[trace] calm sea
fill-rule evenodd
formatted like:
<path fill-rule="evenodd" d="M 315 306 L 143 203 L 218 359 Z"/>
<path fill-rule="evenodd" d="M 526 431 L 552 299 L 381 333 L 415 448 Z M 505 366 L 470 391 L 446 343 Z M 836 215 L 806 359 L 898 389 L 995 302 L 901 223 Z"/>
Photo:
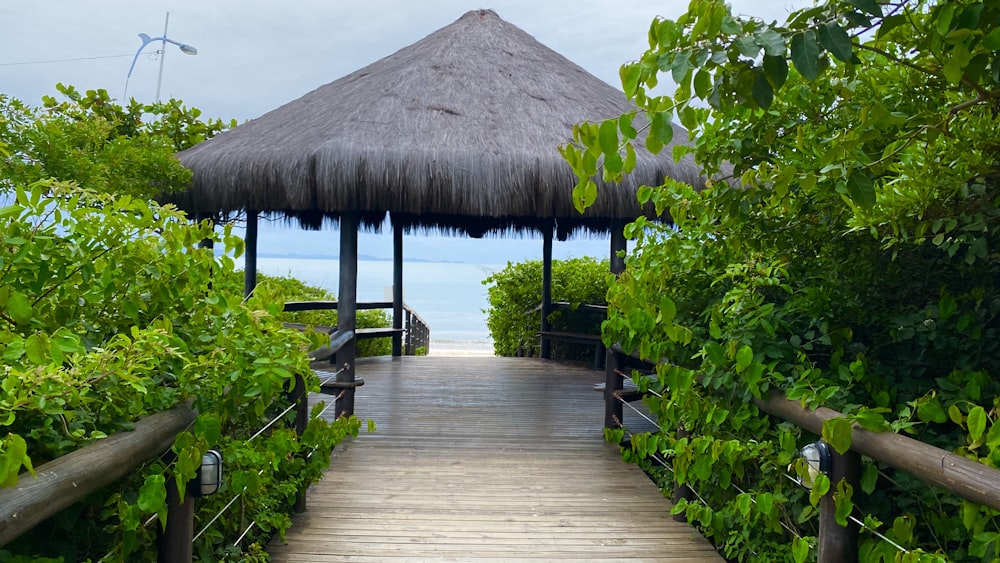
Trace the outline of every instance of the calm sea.
<path fill-rule="evenodd" d="M 403 286 L 404 302 L 425 320 L 430 327 L 432 342 L 460 344 L 484 343 L 490 340 L 485 311 L 488 306 L 487 289 L 481 282 L 493 272 L 502 269 L 505 265 L 485 265 L 458 263 L 419 262 L 404 262 Z M 312 285 L 337 293 L 339 282 L 339 265 L 336 259 L 279 258 L 258 257 L 258 271 L 272 275 L 290 275 Z M 360 260 L 358 264 L 358 301 L 376 301 L 391 300 L 392 272 L 392 261 Z"/>

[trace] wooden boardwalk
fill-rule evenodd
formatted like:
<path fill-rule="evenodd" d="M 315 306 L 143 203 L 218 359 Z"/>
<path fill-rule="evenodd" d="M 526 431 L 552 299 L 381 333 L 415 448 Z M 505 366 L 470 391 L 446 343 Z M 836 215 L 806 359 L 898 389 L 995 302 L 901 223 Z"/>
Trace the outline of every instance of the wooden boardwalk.
<path fill-rule="evenodd" d="M 366 382 L 356 396 L 356 415 L 376 420 L 377 430 L 337 447 L 327 476 L 309 491 L 308 512 L 298 516 L 284 543 L 274 542 L 268 547 L 274 562 L 596 560 L 722 562 L 710 545 L 689 526 L 671 520 L 668 501 L 638 468 L 620 461 L 616 448 L 602 440 L 602 397 L 591 388 L 604 377 L 602 372 L 535 359 L 407 357 L 360 360 L 357 372 Z"/>

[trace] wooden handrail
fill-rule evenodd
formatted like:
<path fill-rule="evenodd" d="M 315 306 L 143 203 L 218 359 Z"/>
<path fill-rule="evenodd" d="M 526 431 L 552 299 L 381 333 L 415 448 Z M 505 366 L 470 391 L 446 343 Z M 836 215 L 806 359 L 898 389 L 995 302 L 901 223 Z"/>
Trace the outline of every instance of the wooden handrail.
<path fill-rule="evenodd" d="M 898 469 L 912 474 L 926 483 L 943 488 L 965 499 L 1000 511 L 1000 470 L 911 438 L 892 432 L 874 432 L 853 424 L 851 450 Z M 791 422 L 817 435 L 821 435 L 823 422 L 830 419 L 846 417 L 843 413 L 824 407 L 809 410 L 799 402 L 790 400 L 780 391 L 774 391 L 766 398 L 754 398 L 754 402 L 760 410 Z M 626 353 L 617 343 L 610 350 L 644 361 L 648 361 L 634 354 Z"/>
<path fill-rule="evenodd" d="M 356 335 L 354 330 L 348 330 L 344 331 L 337 331 L 330 335 L 329 344 L 313 351 L 309 352 L 309 356 L 312 361 L 320 361 L 327 360 L 332 357 L 354 338 Z"/>
<path fill-rule="evenodd" d="M 19 475 L 17 487 L 0 490 L 0 546 L 4 545 L 32 528 L 39 523 L 99 489 L 120 479 L 145 462 L 159 455 L 170 447 L 177 434 L 189 426 L 195 419 L 195 414 L 188 405 L 180 405 L 172 409 L 148 416 L 137 422 L 134 430 L 119 432 L 37 467 L 35 476 L 25 473 Z"/>
<path fill-rule="evenodd" d="M 408 354 L 414 354 L 417 348 L 427 348 L 429 344 L 429 328 L 425 320 L 404 303 L 403 310 L 408 320 L 404 327 L 407 343 L 406 348 Z M 338 301 L 297 301 L 284 303 L 284 312 L 295 312 L 325 310 L 338 310 Z M 330 346 L 325 346 L 309 353 L 313 360 L 325 360 L 331 357 L 351 339 L 345 340 L 337 346 L 335 339 L 340 338 L 337 333 L 333 333 Z M 357 310 L 388 309 L 393 307 L 394 303 L 390 301 L 357 302 Z M 399 338 L 399 331 L 387 331 L 387 334 L 374 336 L 381 338 Z M 352 331 L 351 338 L 372 337 L 371 334 L 360 334 Z M 305 325 L 301 325 L 294 323 L 284 323 L 290 327 L 304 329 Z"/>
<path fill-rule="evenodd" d="M 892 432 L 873 432 L 853 424 L 851 450 L 913 475 L 925 482 L 945 489 L 965 499 L 1000 511 L 1000 470 L 911 438 Z M 754 399 L 755 404 L 763 411 L 791 422 L 819 436 L 822 432 L 822 425 L 825 420 L 844 417 L 843 413 L 824 407 L 809 410 L 796 401 L 788 400 L 781 391 L 771 393 L 767 399 Z"/>
<path fill-rule="evenodd" d="M 295 302 L 286 302 L 284 305 L 284 312 L 292 312 L 322 310 L 338 310 L 338 301 L 297 301 Z M 389 301 L 375 301 L 371 302 L 357 302 L 357 310 L 388 309 L 393 307 L 393 302 Z M 404 303 L 404 309 L 408 308 Z"/>

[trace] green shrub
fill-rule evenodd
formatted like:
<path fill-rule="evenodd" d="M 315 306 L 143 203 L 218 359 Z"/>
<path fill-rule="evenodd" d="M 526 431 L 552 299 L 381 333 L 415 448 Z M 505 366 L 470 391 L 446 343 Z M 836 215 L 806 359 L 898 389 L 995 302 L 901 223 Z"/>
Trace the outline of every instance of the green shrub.
<path fill-rule="evenodd" d="M 325 289 L 309 285 L 291 276 L 274 276 L 258 273 L 258 285 L 254 293 L 269 302 L 280 303 L 296 301 L 336 301 L 335 295 Z M 317 311 L 283 312 L 278 315 L 282 322 L 294 323 L 335 328 L 337 324 L 337 310 Z M 357 311 L 356 328 L 383 328 L 393 326 L 390 314 L 383 309 Z M 359 357 L 386 355 L 391 354 L 392 344 L 389 338 L 358 340 L 357 353 Z M 227 278 L 225 286 L 234 292 L 243 291 L 244 280 L 242 271 L 234 271 Z M 315 341 L 321 344 L 325 335 Z"/>
<path fill-rule="evenodd" d="M 542 263 L 539 259 L 516 263 L 509 262 L 505 268 L 492 274 L 482 282 L 488 286 L 489 307 L 487 323 L 494 342 L 495 354 L 500 356 L 537 355 L 541 322 L 540 311 L 542 284 Z M 564 260 L 554 260 L 552 271 L 552 300 L 578 304 L 605 305 L 610 273 L 608 261 L 587 257 Z M 604 316 L 579 310 L 553 311 L 549 319 L 553 331 L 599 334 Z M 552 355 L 554 359 L 588 360 L 593 357 L 593 346 L 553 342 Z"/>
<path fill-rule="evenodd" d="M 242 291 L 228 291 L 220 281 L 233 275 L 233 260 L 198 246 L 207 237 L 234 249 L 241 245 L 228 229 L 216 235 L 207 224 L 193 225 L 177 211 L 126 197 L 115 198 L 52 181 L 35 183 L 28 190 L 14 190 L 0 212 L 0 264 L 0 346 L 4 368 L 0 394 L 0 487 L 14 487 L 21 472 L 130 427 L 137 419 L 190 400 L 199 414 L 194 426 L 178 435 L 172 447 L 176 459 L 157 459 L 7 545 L 0 559 L 17 555 L 62 557 L 66 560 L 132 561 L 153 559 L 152 546 L 160 516 L 164 515 L 166 487 L 184 487 L 207 449 L 217 447 L 223 454 L 227 476 L 221 493 L 196 502 L 196 527 L 205 524 L 230 498 L 241 492 L 240 502 L 194 544 L 200 560 L 239 559 L 239 551 L 228 547 L 251 519 L 261 526 L 248 544 L 287 529 L 296 491 L 321 478 L 334 443 L 359 429 L 353 416 L 332 424 L 321 418 L 312 419 L 304 435 L 296 436 L 287 418 L 251 442 L 248 438 L 287 406 L 286 393 L 296 373 L 303 374 L 309 389 L 318 391 L 318 378 L 310 371 L 306 351 L 314 345 L 301 332 L 282 328 L 279 303 L 255 296 L 243 304 Z"/>

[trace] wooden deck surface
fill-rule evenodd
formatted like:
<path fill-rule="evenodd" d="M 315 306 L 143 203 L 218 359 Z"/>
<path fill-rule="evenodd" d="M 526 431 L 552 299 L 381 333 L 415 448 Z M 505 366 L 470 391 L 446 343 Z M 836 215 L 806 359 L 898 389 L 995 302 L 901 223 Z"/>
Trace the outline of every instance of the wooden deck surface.
<path fill-rule="evenodd" d="M 356 415 L 377 421 L 377 433 L 363 435 L 337 447 L 327 476 L 309 491 L 308 512 L 298 516 L 283 545 L 275 540 L 269 547 L 274 562 L 591 560 L 722 562 L 709 544 L 690 527 L 669 518 L 669 503 L 637 467 L 622 462 L 615 447 L 602 440 L 602 397 L 591 388 L 603 379 L 603 372 L 530 358 L 474 358 L 407 357 L 361 360 L 356 371 L 366 382 L 356 396 Z"/>

